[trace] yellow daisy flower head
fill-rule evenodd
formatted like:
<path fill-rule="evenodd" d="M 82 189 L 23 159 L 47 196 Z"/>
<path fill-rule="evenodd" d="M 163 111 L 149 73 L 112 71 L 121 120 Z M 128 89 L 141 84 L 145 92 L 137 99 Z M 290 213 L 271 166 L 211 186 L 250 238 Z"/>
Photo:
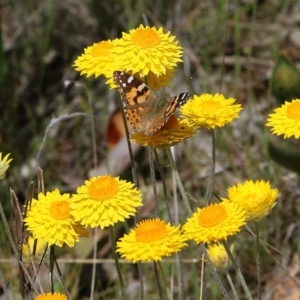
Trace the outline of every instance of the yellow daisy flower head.
<path fill-rule="evenodd" d="M 27 244 L 27 243 L 22 244 L 22 249 L 23 261 L 25 265 L 31 265 L 31 260 L 30 255 L 34 255 L 34 260 L 37 264 L 40 263 L 40 262 L 44 255 L 47 245 L 46 243 L 42 243 L 32 237 L 29 237 L 28 239 L 28 246 Z M 34 249 L 34 244 L 36 244 L 35 249 L 35 253 L 33 253 Z M 30 251 L 30 253 L 28 247 L 29 245 Z"/>
<path fill-rule="evenodd" d="M 238 115 L 242 108 L 240 104 L 234 104 L 235 100 L 234 98 L 230 98 L 226 99 L 222 94 L 217 94 L 213 95 L 209 94 L 204 94 L 200 96 L 196 95 L 184 105 L 182 106 L 180 110 L 182 114 L 185 118 L 201 127 L 209 128 L 213 129 L 218 127 L 222 127 L 228 123 L 230 123 L 233 119 L 238 118 Z"/>
<path fill-rule="evenodd" d="M 166 73 L 167 69 L 173 69 L 177 63 L 182 61 L 182 48 L 175 39 L 175 36 L 170 36 L 170 32 L 164 33 L 162 28 L 157 29 L 152 27 L 140 25 L 140 27 L 136 29 L 132 29 L 129 33 L 123 33 L 122 38 L 114 42 L 114 46 L 111 52 L 118 62 L 118 66 L 120 70 L 124 70 L 125 72 L 132 71 L 132 74 L 139 73 L 143 76 L 147 76 L 150 71 L 159 76 Z"/>
<path fill-rule="evenodd" d="M 266 126 L 272 127 L 271 130 L 272 133 L 278 135 L 278 136 L 283 134 L 285 138 L 289 138 L 293 136 L 298 139 L 300 136 L 300 99 L 295 99 L 290 102 L 285 102 L 281 107 L 274 109 L 274 113 L 270 114 L 267 120 Z"/>
<path fill-rule="evenodd" d="M 182 230 L 178 227 L 173 226 L 169 223 L 166 224 L 162 219 L 154 219 L 144 220 L 138 223 L 133 231 L 132 230 L 117 242 L 117 248 L 116 252 L 120 253 L 122 258 L 123 258 L 134 263 L 140 261 L 160 261 L 165 256 L 170 256 L 176 252 L 177 252 L 187 245 L 185 242 L 186 240 L 182 234 Z"/>
<path fill-rule="evenodd" d="M 8 159 L 10 154 L 11 153 L 7 154 L 2 160 L 2 152 L 0 152 L 0 180 L 4 178 L 6 174 L 6 172 L 9 167 L 9 165 L 12 160 L 13 159 Z"/>
<path fill-rule="evenodd" d="M 144 146 L 147 146 L 159 149 L 172 146 L 182 142 L 186 139 L 189 138 L 198 132 L 197 127 L 190 122 L 186 120 L 178 120 L 173 114 L 169 119 L 165 125 L 153 134 L 148 136 L 141 132 L 136 132 L 131 135 L 131 141 L 138 143 Z"/>
<path fill-rule="evenodd" d="M 253 182 L 251 179 L 243 184 L 238 184 L 229 188 L 228 189 L 228 198 L 233 202 L 241 206 L 246 212 L 247 216 L 247 220 L 258 221 L 270 213 L 271 209 L 275 206 L 278 193 L 278 189 L 272 189 L 269 182 L 262 181 L 264 180 Z"/>
<path fill-rule="evenodd" d="M 81 75 L 86 74 L 87 77 L 94 75 L 97 77 L 103 74 L 103 75 L 107 77 L 111 77 L 114 63 L 113 57 L 110 53 L 114 46 L 111 40 L 103 41 L 97 43 L 92 44 L 94 45 L 88 47 L 84 49 L 84 53 L 77 58 L 74 63 L 75 70 L 79 71 Z"/>
<path fill-rule="evenodd" d="M 67 296 L 63 294 L 59 293 L 48 293 L 44 294 L 41 294 L 35 297 L 34 300 L 67 300 Z"/>
<path fill-rule="evenodd" d="M 24 220 L 28 230 L 32 233 L 33 237 L 38 239 L 40 243 L 46 243 L 50 246 L 54 244 L 60 247 L 65 243 L 71 247 L 73 247 L 75 242 L 79 241 L 78 235 L 88 237 L 88 232 L 80 225 L 75 222 L 71 213 L 70 200 L 70 194 L 64 194 L 60 195 L 60 190 L 56 189 L 52 192 L 47 192 L 46 195 L 39 193 L 38 200 L 32 198 L 32 203 L 30 208 L 27 212 L 26 218 Z"/>
<path fill-rule="evenodd" d="M 77 194 L 73 194 L 71 206 L 73 215 L 75 220 L 80 222 L 80 224 L 94 228 L 99 226 L 103 228 L 110 226 L 120 221 L 123 221 L 136 213 L 136 208 L 143 205 L 142 204 L 141 192 L 135 188 L 133 184 L 119 179 L 119 177 L 114 177 L 107 175 L 90 178 L 92 179 L 85 181 L 85 185 L 78 187 Z"/>
<path fill-rule="evenodd" d="M 197 212 L 192 215 L 183 226 L 184 232 L 187 239 L 193 240 L 197 243 L 205 243 L 218 242 L 225 239 L 230 236 L 231 236 L 240 231 L 240 229 L 246 222 L 246 213 L 241 206 L 227 200 L 225 200 L 220 203 L 213 204 L 203 208 L 198 208 Z"/>
<path fill-rule="evenodd" d="M 211 261 L 215 269 L 226 269 L 231 265 L 231 261 L 229 257 L 227 252 L 222 244 L 216 243 L 209 245 L 207 251 Z M 230 250 L 232 254 L 234 251 L 234 245 L 233 243 L 230 247 Z"/>

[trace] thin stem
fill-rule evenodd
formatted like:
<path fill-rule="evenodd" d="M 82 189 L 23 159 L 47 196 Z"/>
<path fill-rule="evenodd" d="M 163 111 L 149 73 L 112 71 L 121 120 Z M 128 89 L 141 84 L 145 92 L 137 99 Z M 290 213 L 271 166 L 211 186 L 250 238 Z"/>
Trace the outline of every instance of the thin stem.
<path fill-rule="evenodd" d="M 154 203 L 155 217 L 158 217 L 159 215 L 158 201 L 157 192 L 156 184 L 155 171 L 154 166 L 153 153 L 154 149 L 153 148 L 149 148 L 149 160 L 150 170 L 152 185 L 153 191 Z"/>
<path fill-rule="evenodd" d="M 205 259 L 205 260 L 209 267 L 216 282 L 220 289 L 225 299 L 230 300 L 230 298 L 221 282 L 221 281 L 218 275 L 217 274 L 215 269 L 211 261 L 206 249 L 205 245 L 202 242 L 201 247 L 201 248 L 203 252 Z"/>
<path fill-rule="evenodd" d="M 159 273 L 162 280 L 163 285 L 165 289 L 167 292 L 168 298 L 169 300 L 173 300 L 173 296 L 169 288 L 168 287 L 167 281 L 163 271 L 163 269 L 160 261 L 159 260 L 156 264 L 158 268 Z"/>
<path fill-rule="evenodd" d="M 57 274 L 54 272 L 54 268 L 53 270 L 53 274 L 56 275 L 57 278 L 63 287 L 64 291 L 68 297 L 68 300 L 72 300 L 71 294 L 70 294 L 63 281 L 62 274 L 59 267 L 56 257 L 55 256 L 54 249 L 53 247 L 54 263 L 55 265 L 57 270 Z"/>
<path fill-rule="evenodd" d="M 230 275 L 229 272 L 226 272 L 226 277 L 233 292 L 234 295 L 234 299 L 236 300 L 240 300 L 239 299 L 237 292 L 233 283 Z"/>
<path fill-rule="evenodd" d="M 173 212 L 175 225 L 178 225 L 179 223 L 179 208 L 177 188 L 177 182 L 174 173 L 172 175 L 172 182 L 173 200 Z M 176 162 L 176 147 L 172 147 L 170 148 L 172 156 L 173 157 L 175 162 Z"/>
<path fill-rule="evenodd" d="M 164 203 L 165 203 L 168 216 L 171 224 L 174 224 L 174 221 L 171 213 L 170 204 L 167 195 L 167 191 L 166 182 L 163 170 L 158 157 L 157 152 L 154 148 L 154 152 L 157 164 L 158 169 L 160 173 L 161 180 L 163 188 L 164 199 Z"/>
<path fill-rule="evenodd" d="M 200 284 L 200 300 L 202 300 L 203 296 L 204 279 L 204 270 L 205 266 L 204 261 L 205 263 L 204 255 L 202 252 L 201 270 L 201 274 L 200 279 L 201 277 Z"/>
<path fill-rule="evenodd" d="M 159 274 L 158 267 L 156 262 L 153 263 L 154 267 L 154 276 L 156 287 L 158 292 L 159 298 L 161 300 L 163 299 L 162 292 L 159 279 Z"/>
<path fill-rule="evenodd" d="M 181 252 L 178 252 L 176 256 L 177 256 L 177 260 L 178 274 L 179 288 L 178 286 L 179 300 L 183 300 L 185 299 L 184 290 L 183 270 L 183 265 Z"/>
<path fill-rule="evenodd" d="M 247 285 L 241 272 L 240 269 L 237 264 L 232 253 L 231 252 L 229 247 L 226 241 L 222 241 L 224 242 L 222 243 L 229 257 L 236 272 L 241 284 L 242 285 L 244 290 L 247 297 L 247 299 L 251 300 L 253 299 Z"/>
<path fill-rule="evenodd" d="M 209 184 L 207 189 L 206 198 L 206 203 L 210 203 L 211 202 L 212 194 L 214 189 L 215 177 L 215 171 L 216 153 L 216 131 L 214 130 L 211 131 L 212 141 L 212 157 L 210 173 L 210 177 Z"/>
<path fill-rule="evenodd" d="M 175 163 L 171 152 L 169 147 L 168 147 L 166 148 L 165 148 L 171 167 L 177 183 L 183 199 L 183 201 L 189 216 L 193 215 L 192 214 L 192 211 L 188 201 L 187 195 L 186 194 L 181 180 Z"/>
<path fill-rule="evenodd" d="M 140 289 L 140 294 L 139 299 L 142 300 L 144 299 L 144 289 L 143 274 L 142 264 L 139 261 L 138 266 L 138 270 Z"/>
<path fill-rule="evenodd" d="M 90 300 L 93 300 L 94 298 L 95 283 L 96 273 L 96 266 L 97 250 L 97 246 L 98 230 L 96 227 L 94 230 L 93 253 L 93 258 L 92 275 L 91 285 L 90 296 Z"/>
<path fill-rule="evenodd" d="M 54 282 L 53 278 L 54 274 L 54 261 L 55 257 L 54 252 L 54 245 L 51 245 L 49 250 L 50 252 L 50 259 L 49 266 L 50 272 L 49 276 L 51 292 L 53 295 L 54 291 Z"/>
<path fill-rule="evenodd" d="M 257 222 L 255 222 L 256 238 L 256 258 L 257 276 L 257 299 L 260 300 L 261 300 L 261 272 L 260 255 L 260 236 L 259 227 Z"/>
<path fill-rule="evenodd" d="M 121 290 L 122 300 L 126 300 L 125 287 L 123 280 L 121 271 L 120 266 L 118 259 L 118 258 L 115 247 L 115 241 L 114 230 L 112 226 L 110 226 L 111 243 L 112 247 L 112 253 L 114 258 L 115 264 L 117 271 L 120 283 Z"/>

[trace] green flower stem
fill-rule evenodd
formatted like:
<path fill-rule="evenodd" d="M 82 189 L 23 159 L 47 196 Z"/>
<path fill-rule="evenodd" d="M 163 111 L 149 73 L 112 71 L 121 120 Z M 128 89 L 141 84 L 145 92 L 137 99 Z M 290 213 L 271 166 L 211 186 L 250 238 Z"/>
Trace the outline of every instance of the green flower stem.
<path fill-rule="evenodd" d="M 181 252 L 178 252 L 176 256 L 176 260 L 178 269 L 178 277 L 179 287 L 178 285 L 179 300 L 184 300 L 185 298 L 184 294 L 184 290 L 183 267 L 182 257 Z"/>
<path fill-rule="evenodd" d="M 192 211 L 186 194 L 181 180 L 175 163 L 171 152 L 170 147 L 166 147 L 168 148 L 165 148 L 174 176 L 177 183 L 183 199 L 183 201 L 189 216 L 193 215 L 192 214 Z"/>
<path fill-rule="evenodd" d="M 206 249 L 205 244 L 202 243 L 200 246 L 204 256 L 205 260 L 209 267 L 215 280 L 221 291 L 224 297 L 224 299 L 230 300 L 230 298 L 223 285 L 211 261 Z"/>
<path fill-rule="evenodd" d="M 154 150 L 155 158 L 157 163 L 157 167 L 159 171 L 161 179 L 161 181 L 163 189 L 164 201 L 166 208 L 169 220 L 170 220 L 171 224 L 175 225 L 172 215 L 170 205 L 167 195 L 167 191 L 166 182 L 162 166 L 159 160 L 159 158 L 157 154 L 157 150 L 156 149 L 152 149 Z"/>
<path fill-rule="evenodd" d="M 253 299 L 247 285 L 241 272 L 234 258 L 226 241 L 223 241 L 222 243 L 230 259 L 237 274 L 241 284 L 242 285 L 246 295 L 247 299 L 252 300 L 254 300 Z"/>
<path fill-rule="evenodd" d="M 214 189 L 215 177 L 215 171 L 216 153 L 216 130 L 213 129 L 211 132 L 212 140 L 212 157 L 210 173 L 210 179 L 206 194 L 206 203 L 210 203 L 211 202 L 212 194 Z"/>
<path fill-rule="evenodd" d="M 236 290 L 234 285 L 232 281 L 232 279 L 229 273 L 230 272 L 226 272 L 226 276 L 230 286 L 232 290 L 234 295 L 234 299 L 237 300 L 239 300 L 239 298 Z"/>
<path fill-rule="evenodd" d="M 117 271 L 120 283 L 121 290 L 122 300 L 125 300 L 126 299 L 125 288 L 124 282 L 123 280 L 121 271 L 120 266 L 118 259 L 118 258 L 116 251 L 115 244 L 115 239 L 114 230 L 113 226 L 110 226 L 109 225 L 111 238 L 112 252 L 114 259 Z"/>
<path fill-rule="evenodd" d="M 153 191 L 154 205 L 154 209 L 155 217 L 157 218 L 159 215 L 158 199 L 156 183 L 155 172 L 153 154 L 154 150 L 153 148 L 149 148 L 149 159 L 150 171 L 152 183 Z"/>
<path fill-rule="evenodd" d="M 164 275 L 163 269 L 160 261 L 157 261 L 156 264 L 158 268 L 159 273 L 162 280 L 162 283 L 164 287 L 167 292 L 168 298 L 169 300 L 173 300 L 173 296 L 169 288 L 168 287 L 167 281 L 165 276 Z"/>
<path fill-rule="evenodd" d="M 54 245 L 52 245 L 49 250 L 50 252 L 50 259 L 53 259 L 53 263 L 55 266 L 57 270 L 57 274 L 55 271 L 53 266 L 53 271 L 51 275 L 52 277 L 52 274 L 55 275 L 58 280 L 62 286 L 66 295 L 68 300 L 72 300 L 71 294 L 69 292 L 64 283 L 63 279 L 62 274 L 59 267 L 55 254 L 55 250 Z M 49 268 L 52 262 L 50 260 L 50 263 Z"/>
<path fill-rule="evenodd" d="M 256 249 L 256 257 L 257 275 L 257 299 L 260 300 L 261 298 L 261 272 L 260 255 L 260 237 L 258 223 L 256 222 L 255 221 L 256 239 L 256 244 L 257 242 Z"/>
<path fill-rule="evenodd" d="M 153 264 L 154 272 L 154 278 L 158 294 L 159 300 L 163 300 L 162 289 L 160 284 L 159 275 L 158 267 L 156 262 L 154 260 Z"/>
<path fill-rule="evenodd" d="M 92 273 L 91 290 L 90 295 L 90 299 L 92 300 L 94 296 L 95 285 L 96 273 L 96 268 L 97 250 L 97 244 L 98 232 L 98 228 L 95 228 L 94 231 L 94 235 L 93 252 L 93 260 Z"/>
<path fill-rule="evenodd" d="M 201 258 L 201 274 L 200 279 L 201 277 L 200 284 L 200 300 L 204 299 L 203 298 L 203 294 L 204 282 L 204 276 L 205 264 L 204 253 L 202 253 Z"/>

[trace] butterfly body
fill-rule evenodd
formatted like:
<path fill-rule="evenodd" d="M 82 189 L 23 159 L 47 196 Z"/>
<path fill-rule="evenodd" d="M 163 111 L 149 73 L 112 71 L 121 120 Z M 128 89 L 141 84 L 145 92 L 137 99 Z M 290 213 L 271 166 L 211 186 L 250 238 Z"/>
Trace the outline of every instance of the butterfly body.
<path fill-rule="evenodd" d="M 120 71 L 115 71 L 113 75 L 114 80 L 117 85 L 123 101 L 125 114 L 128 121 L 132 126 L 134 130 L 144 132 L 145 135 L 150 135 L 154 133 L 162 127 L 167 122 L 171 115 L 173 115 L 177 108 L 184 104 L 190 97 L 190 93 L 181 93 L 176 96 L 172 97 L 168 94 L 166 94 L 159 96 L 144 83 L 133 76 Z"/>

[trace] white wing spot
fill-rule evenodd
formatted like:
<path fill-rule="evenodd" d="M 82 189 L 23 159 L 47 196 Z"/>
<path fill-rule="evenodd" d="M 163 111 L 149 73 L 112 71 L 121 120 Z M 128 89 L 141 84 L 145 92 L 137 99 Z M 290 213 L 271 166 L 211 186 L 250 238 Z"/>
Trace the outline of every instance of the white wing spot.
<path fill-rule="evenodd" d="M 122 83 L 122 85 L 125 89 L 126 86 L 126 83 Z"/>
<path fill-rule="evenodd" d="M 128 83 L 131 83 L 134 79 L 133 75 L 132 77 L 131 75 L 128 79 Z"/>
<path fill-rule="evenodd" d="M 143 83 L 139 85 L 138 88 L 138 89 L 140 92 L 144 89 L 146 85 Z"/>

